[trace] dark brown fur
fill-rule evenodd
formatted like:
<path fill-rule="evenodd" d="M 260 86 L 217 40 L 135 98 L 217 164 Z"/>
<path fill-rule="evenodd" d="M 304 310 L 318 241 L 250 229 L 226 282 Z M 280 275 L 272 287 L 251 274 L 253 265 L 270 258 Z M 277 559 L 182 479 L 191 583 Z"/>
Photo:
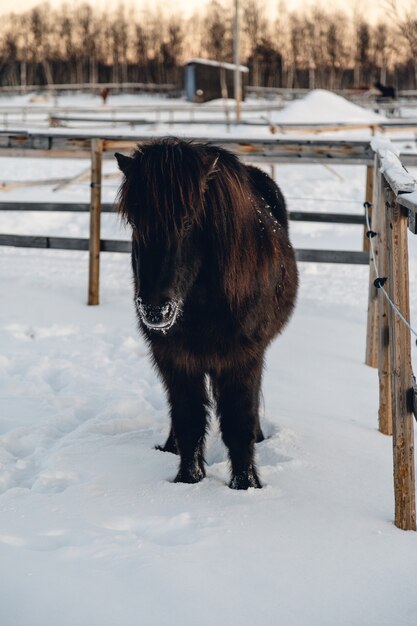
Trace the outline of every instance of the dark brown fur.
<path fill-rule="evenodd" d="M 165 386 L 171 410 L 172 426 L 165 450 L 179 451 L 181 458 L 177 481 L 196 482 L 204 476 L 204 441 L 207 423 L 208 400 L 205 381 L 207 374 L 212 382 L 223 438 L 228 448 L 232 467 L 231 487 L 238 488 L 261 487 L 254 463 L 254 441 L 262 439 L 258 413 L 264 352 L 273 337 L 281 331 L 293 310 L 297 289 L 297 272 L 294 253 L 288 238 L 288 222 L 283 196 L 273 181 L 259 169 L 242 164 L 232 153 L 216 147 L 168 138 L 141 146 L 131 158 L 116 155 L 125 177 L 119 193 L 120 214 L 133 226 L 132 261 L 140 327 L 150 346 L 153 358 Z"/>

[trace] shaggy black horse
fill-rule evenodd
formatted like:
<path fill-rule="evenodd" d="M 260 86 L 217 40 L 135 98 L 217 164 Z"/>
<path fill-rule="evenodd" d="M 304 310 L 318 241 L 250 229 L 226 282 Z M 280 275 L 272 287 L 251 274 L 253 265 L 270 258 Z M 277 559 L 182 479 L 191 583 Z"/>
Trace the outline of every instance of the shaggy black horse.
<path fill-rule="evenodd" d="M 282 194 L 270 177 L 256 167 L 244 165 L 231 153 L 218 147 L 165 137 L 140 146 L 131 157 L 115 154 L 124 179 L 119 192 L 119 212 L 132 227 L 132 263 L 134 279 L 134 294 L 140 327 L 150 347 L 153 359 L 165 387 L 170 407 L 171 427 L 169 436 L 162 450 L 180 454 L 180 463 L 175 482 L 196 483 L 205 476 L 204 449 L 209 403 L 207 376 L 211 383 L 223 439 L 229 451 L 232 475 L 230 487 L 237 489 L 261 487 L 254 461 L 254 444 L 264 439 L 259 420 L 259 403 L 264 354 L 272 338 L 280 332 L 291 314 L 296 297 L 298 279 L 294 253 L 289 240 L 287 214 Z"/>

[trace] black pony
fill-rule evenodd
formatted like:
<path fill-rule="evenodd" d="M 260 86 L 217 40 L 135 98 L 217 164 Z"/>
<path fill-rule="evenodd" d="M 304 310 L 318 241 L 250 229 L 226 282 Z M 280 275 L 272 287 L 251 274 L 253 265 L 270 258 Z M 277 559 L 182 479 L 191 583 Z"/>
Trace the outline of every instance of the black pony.
<path fill-rule="evenodd" d="M 289 240 L 286 208 L 282 194 L 270 177 L 256 167 L 244 165 L 231 153 L 218 147 L 170 138 L 165 138 L 139 146 L 132 157 L 115 154 L 124 179 L 119 192 L 119 211 L 132 227 L 132 262 L 136 306 L 140 327 L 150 347 L 153 359 L 167 392 L 171 417 L 170 434 L 162 450 L 180 454 L 180 463 L 175 482 L 196 483 L 205 476 L 204 449 L 208 409 L 210 402 L 206 382 L 210 380 L 220 422 L 222 436 L 229 452 L 232 474 L 230 487 L 237 489 L 261 486 L 254 463 L 254 444 L 264 439 L 259 420 L 259 401 L 265 349 L 287 322 L 295 303 L 298 279 L 294 253 Z"/>

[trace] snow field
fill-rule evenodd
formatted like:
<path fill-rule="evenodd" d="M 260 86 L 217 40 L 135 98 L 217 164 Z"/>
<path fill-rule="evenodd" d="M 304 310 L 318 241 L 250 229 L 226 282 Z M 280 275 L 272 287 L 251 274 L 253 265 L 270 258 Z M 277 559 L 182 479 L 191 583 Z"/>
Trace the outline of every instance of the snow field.
<path fill-rule="evenodd" d="M 87 253 L 0 248 L 0 569 L 2 585 L 0 623 L 5 626 L 134 626 L 254 625 L 267 626 L 413 626 L 417 619 L 415 588 L 416 535 L 394 528 L 391 440 L 377 432 L 377 373 L 364 365 L 368 276 L 367 267 L 300 264 L 300 295 L 293 319 L 268 352 L 263 388 L 263 427 L 268 438 L 257 446 L 257 460 L 264 489 L 239 492 L 227 489 L 228 459 L 213 417 L 207 448 L 207 478 L 197 485 L 172 484 L 177 465 L 176 457 L 153 450 L 168 434 L 167 406 L 161 385 L 151 366 L 145 345 L 136 329 L 128 255 L 103 254 L 101 262 L 101 305 L 87 308 Z M 366 168 L 310 166 L 276 166 L 276 177 L 293 209 L 361 212 Z M 27 234 L 88 236 L 88 215 L 0 212 L 0 231 Z M 299 247 L 361 249 L 362 227 L 292 223 L 292 241 Z M 19 160 L 0 158 L 1 180 L 23 180 L 79 173 L 87 164 L 81 161 Z M 11 190 L 0 197 L 52 201 L 59 196 L 49 188 Z M 416 323 L 417 283 L 415 238 L 410 236 L 412 321 Z M 103 237 L 129 237 L 114 215 L 103 215 Z M 60 201 L 88 201 L 88 184 L 59 191 Z M 118 180 L 111 178 L 103 200 L 112 201 Z M 115 164 L 105 162 L 105 173 L 115 173 Z M 333 198 L 350 200 L 335 205 Z"/>
<path fill-rule="evenodd" d="M 376 373 L 363 365 L 366 288 L 354 305 L 313 301 L 308 284 L 314 282 L 318 291 L 326 289 L 327 279 L 302 267 L 299 306 L 289 328 L 269 351 L 264 387 L 266 441 L 258 446 L 258 463 L 265 486 L 262 491 L 232 492 L 225 485 L 228 476 L 226 453 L 215 428 L 209 436 L 207 478 L 198 485 L 172 485 L 177 458 L 152 450 L 167 434 L 166 405 L 159 382 L 150 367 L 142 341 L 137 337 L 129 284 L 127 255 L 103 255 L 102 305 L 93 308 L 85 307 L 86 254 L 23 252 L 7 250 L 0 264 L 9 278 L 1 280 L 9 295 L 1 312 L 2 386 L 0 393 L 6 412 L 0 439 L 3 471 L 0 517 L 0 541 L 6 594 L 0 610 L 3 624 L 52 624 L 59 614 L 59 623 L 126 624 L 193 624 L 203 606 L 202 624 L 250 623 L 273 624 L 282 619 L 286 624 L 380 624 L 412 623 L 417 609 L 412 592 L 415 557 L 414 533 L 401 533 L 392 526 L 391 442 L 376 431 Z M 355 268 L 359 279 L 366 283 L 366 268 Z M 334 279 L 344 279 L 344 271 L 334 270 Z M 26 602 L 16 603 L 15 588 Z M 25 275 L 28 263 L 38 271 Z"/>

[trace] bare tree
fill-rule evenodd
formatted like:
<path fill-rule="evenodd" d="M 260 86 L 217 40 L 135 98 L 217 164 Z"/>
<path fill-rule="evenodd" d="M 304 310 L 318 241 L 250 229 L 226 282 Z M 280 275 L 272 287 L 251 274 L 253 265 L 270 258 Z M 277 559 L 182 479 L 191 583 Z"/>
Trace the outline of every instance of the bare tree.
<path fill-rule="evenodd" d="M 186 19 L 180 15 L 172 17 L 155 8 L 137 12 L 120 4 L 112 11 L 99 10 L 85 1 L 82 5 L 63 5 L 57 10 L 44 3 L 20 14 L 5 16 L 0 22 L 0 84 L 37 84 L 63 82 L 116 82 L 136 80 L 147 82 L 179 82 L 185 54 L 227 61 L 232 59 L 232 18 L 231 5 L 218 0 L 211 0 L 204 12 L 198 11 Z M 272 22 L 261 0 L 242 0 L 242 60 L 250 66 L 250 81 L 254 85 L 319 87 L 337 89 L 344 83 L 368 84 L 378 77 L 383 81 L 397 75 L 403 87 L 417 85 L 417 0 L 406 9 L 399 0 L 384 0 L 391 20 L 372 25 L 361 15 L 351 16 L 335 11 L 332 7 L 322 8 L 318 6 L 288 13 L 284 0 L 279 4 L 278 17 Z"/>
<path fill-rule="evenodd" d="M 381 83 L 386 84 L 387 82 L 387 71 L 390 54 L 392 50 L 392 46 L 389 37 L 389 33 L 387 24 L 379 22 L 374 26 L 372 41 L 372 50 L 373 64 L 377 73 L 376 77 Z"/>
<path fill-rule="evenodd" d="M 268 56 L 268 48 L 271 52 L 274 48 L 269 36 L 269 25 L 264 13 L 264 5 L 258 0 L 246 0 L 243 4 L 243 14 L 242 19 L 243 31 L 245 35 L 247 55 L 250 60 L 250 64 L 252 84 L 256 86 L 260 85 L 262 80 L 260 76 L 263 68 L 267 62 L 265 56 Z"/>
<path fill-rule="evenodd" d="M 355 46 L 356 44 L 355 59 L 354 86 L 358 88 L 361 84 L 362 76 L 364 68 L 368 65 L 369 58 L 370 38 L 369 25 L 361 19 L 357 24 L 355 30 Z"/>
<path fill-rule="evenodd" d="M 207 9 L 205 20 L 206 27 L 205 42 L 205 48 L 209 58 L 220 61 L 231 61 L 233 48 L 232 41 L 232 37 L 231 16 L 229 12 L 221 6 L 217 0 L 212 0 Z"/>
<path fill-rule="evenodd" d="M 409 5 L 409 9 L 403 6 L 399 7 L 397 1 L 398 0 L 386 0 L 386 4 L 389 12 L 393 18 L 394 23 L 398 34 L 405 42 L 410 55 L 409 59 L 413 66 L 415 83 L 415 87 L 417 87 L 417 1 L 415 0 Z"/>

